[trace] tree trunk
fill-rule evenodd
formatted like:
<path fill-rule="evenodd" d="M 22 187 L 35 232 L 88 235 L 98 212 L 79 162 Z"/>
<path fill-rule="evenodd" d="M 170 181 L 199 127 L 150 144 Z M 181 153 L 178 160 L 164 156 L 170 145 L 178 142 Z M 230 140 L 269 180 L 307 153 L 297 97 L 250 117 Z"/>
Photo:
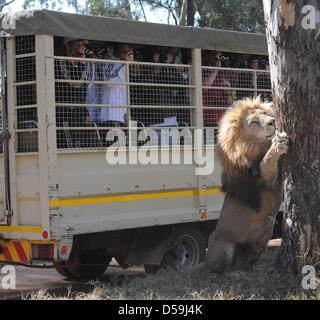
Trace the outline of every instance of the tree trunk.
<path fill-rule="evenodd" d="M 194 17 L 195 13 L 194 0 L 187 0 L 187 25 L 190 26 L 194 26 L 194 19 L 195 21 Z"/>
<path fill-rule="evenodd" d="M 290 140 L 290 148 L 288 154 L 281 163 L 282 177 L 284 192 L 284 202 L 283 241 L 278 262 L 278 266 L 287 271 L 301 272 L 301 267 L 306 264 L 311 264 L 319 269 L 320 253 L 320 150 L 320 39 L 314 20 L 317 16 L 312 12 L 306 15 L 306 4 L 313 6 L 316 12 L 318 0 L 305 1 L 301 0 L 264 0 L 265 17 L 268 24 L 267 29 L 267 34 L 270 62 L 274 104 L 278 119 L 277 124 L 278 130 L 287 132 Z M 305 29 L 309 26 L 313 29 Z"/>
<path fill-rule="evenodd" d="M 183 0 L 181 8 L 180 18 L 179 20 L 179 24 L 180 26 L 184 26 L 186 22 L 187 6 L 187 0 Z"/>

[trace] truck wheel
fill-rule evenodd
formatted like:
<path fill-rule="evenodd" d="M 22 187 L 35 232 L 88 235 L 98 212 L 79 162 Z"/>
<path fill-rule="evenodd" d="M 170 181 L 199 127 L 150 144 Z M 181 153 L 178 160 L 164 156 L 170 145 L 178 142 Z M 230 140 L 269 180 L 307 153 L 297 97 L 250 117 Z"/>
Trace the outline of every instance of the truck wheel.
<path fill-rule="evenodd" d="M 106 270 L 108 266 L 111 261 L 111 258 L 107 258 L 102 256 L 95 252 L 87 252 L 81 256 L 81 260 L 76 259 L 76 260 L 71 259 L 71 260 L 64 263 L 60 262 L 56 262 L 54 265 L 57 272 L 63 276 L 67 278 L 73 278 L 77 279 L 86 278 L 94 278 L 99 276 L 103 274 Z"/>
<path fill-rule="evenodd" d="M 161 269 L 171 269 L 178 271 L 182 271 L 187 268 L 195 266 L 204 261 L 206 256 L 206 242 L 202 234 L 197 227 L 189 227 L 180 227 L 176 230 L 172 241 L 168 248 L 163 257 L 160 265 L 144 265 L 145 271 L 148 273 L 154 274 Z"/>

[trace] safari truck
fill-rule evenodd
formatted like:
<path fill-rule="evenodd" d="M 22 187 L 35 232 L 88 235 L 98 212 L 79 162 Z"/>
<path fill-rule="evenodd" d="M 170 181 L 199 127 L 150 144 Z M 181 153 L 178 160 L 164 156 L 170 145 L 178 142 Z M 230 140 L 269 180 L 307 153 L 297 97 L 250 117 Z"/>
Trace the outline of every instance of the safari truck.
<path fill-rule="evenodd" d="M 177 163 L 138 161 L 133 152 L 148 147 L 149 152 L 168 151 L 174 157 L 186 152 L 214 150 L 218 121 L 230 103 L 223 100 L 227 93 L 232 95 L 232 101 L 245 96 L 270 95 L 269 72 L 262 67 L 253 69 L 242 63 L 253 57 L 259 61 L 267 61 L 267 45 L 265 35 L 139 22 L 106 17 L 95 17 L 40 10 L 1 15 L 1 89 L 2 143 L 0 160 L 0 263 L 30 266 L 52 266 L 65 277 L 93 277 L 103 273 L 113 257 L 123 268 L 133 265 L 143 265 L 147 271 L 153 272 L 162 267 L 171 267 L 178 270 L 187 266 L 194 266 L 205 259 L 207 239 L 216 225 L 224 199 L 220 186 L 221 169 L 217 160 L 211 173 L 201 171 L 202 166 L 194 161 Z M 108 160 L 108 150 L 114 146 L 106 144 L 107 136 L 113 130 L 121 130 L 126 141 L 114 154 L 133 161 L 114 163 Z M 201 132 L 202 128 L 211 133 L 204 139 L 205 147 L 198 143 L 200 134 L 181 138 L 183 132 Z M 133 57 L 127 59 L 115 54 L 120 43 L 130 50 Z M 99 122 L 89 113 L 94 109 L 100 111 L 104 108 L 109 116 Z M 112 117 L 120 108 L 125 115 L 123 124 L 115 127 Z M 221 80 L 211 84 L 205 82 L 204 74 L 215 74 Z M 71 46 L 82 44 L 81 55 L 70 54 Z M 134 131 L 145 136 L 146 140 L 134 144 Z M 154 50 L 160 57 L 156 62 L 146 56 Z M 210 58 L 219 58 L 222 65 L 212 65 Z M 209 101 L 218 96 L 222 100 L 216 104 Z M 170 136 L 172 128 L 178 137 L 175 141 Z M 163 129 L 168 129 L 169 139 L 162 135 Z M 95 93 L 94 100 L 88 101 L 90 91 Z M 119 97 L 111 99 L 112 92 Z"/>

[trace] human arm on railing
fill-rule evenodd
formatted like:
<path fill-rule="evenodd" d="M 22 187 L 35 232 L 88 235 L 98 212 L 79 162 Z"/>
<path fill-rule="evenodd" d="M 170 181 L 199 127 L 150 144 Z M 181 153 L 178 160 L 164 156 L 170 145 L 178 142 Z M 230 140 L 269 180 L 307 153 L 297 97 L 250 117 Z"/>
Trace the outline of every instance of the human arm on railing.
<path fill-rule="evenodd" d="M 203 76 L 203 86 L 212 86 L 218 74 L 219 70 L 205 70 Z"/>

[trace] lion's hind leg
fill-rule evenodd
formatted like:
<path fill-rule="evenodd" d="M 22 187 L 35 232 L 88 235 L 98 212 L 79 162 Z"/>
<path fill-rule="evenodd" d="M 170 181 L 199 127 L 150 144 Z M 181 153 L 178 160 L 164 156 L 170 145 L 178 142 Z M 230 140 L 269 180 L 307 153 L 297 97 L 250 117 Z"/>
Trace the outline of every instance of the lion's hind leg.
<path fill-rule="evenodd" d="M 206 265 L 210 272 L 215 273 L 222 273 L 231 269 L 233 262 L 235 251 L 235 243 L 229 240 L 218 237 L 214 235 L 209 238 L 208 252 L 207 256 Z"/>

